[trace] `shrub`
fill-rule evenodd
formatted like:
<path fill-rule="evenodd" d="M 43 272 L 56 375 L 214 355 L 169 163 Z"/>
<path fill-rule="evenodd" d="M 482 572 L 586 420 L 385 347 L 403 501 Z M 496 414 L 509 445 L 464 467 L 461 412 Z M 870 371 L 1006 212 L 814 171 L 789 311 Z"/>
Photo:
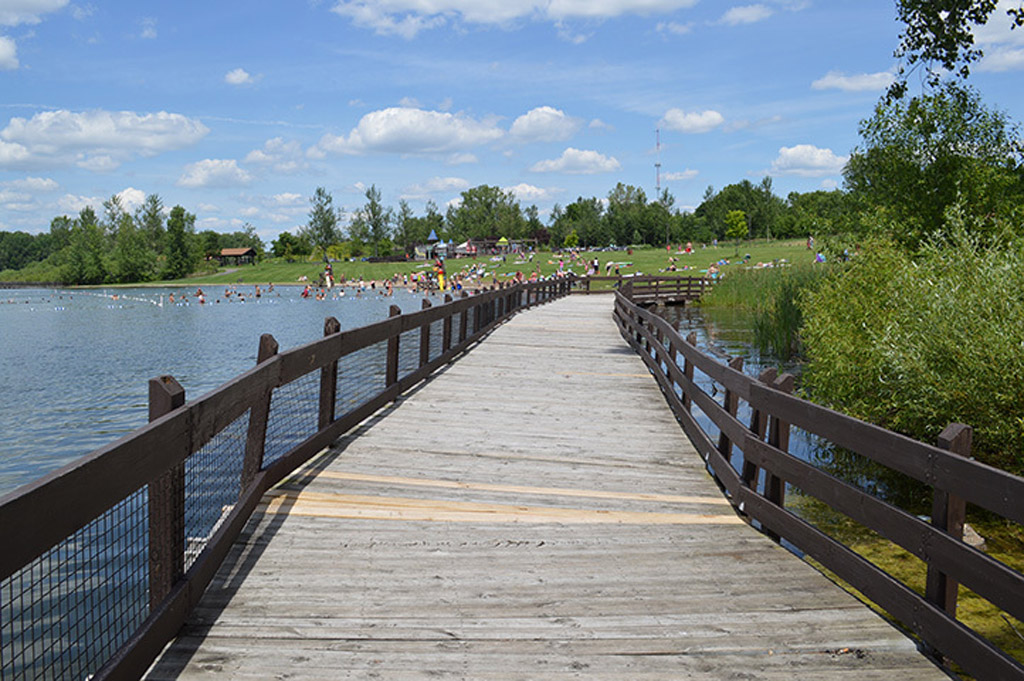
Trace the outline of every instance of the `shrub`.
<path fill-rule="evenodd" d="M 814 401 L 930 443 L 949 422 L 964 422 L 974 427 L 974 456 L 990 464 L 1018 474 L 1024 473 L 1024 326 L 1024 244 L 985 246 L 962 230 L 954 230 L 944 243 L 927 243 L 917 255 L 908 254 L 888 242 L 870 242 L 852 262 L 832 269 L 825 282 L 805 298 L 802 336 L 808 361 L 803 376 L 803 388 Z"/>

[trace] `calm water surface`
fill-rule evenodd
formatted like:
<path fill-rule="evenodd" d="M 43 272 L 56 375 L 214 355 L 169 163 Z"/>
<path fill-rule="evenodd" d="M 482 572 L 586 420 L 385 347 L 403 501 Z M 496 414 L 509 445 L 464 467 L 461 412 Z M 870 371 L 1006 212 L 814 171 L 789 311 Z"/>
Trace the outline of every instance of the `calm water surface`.
<path fill-rule="evenodd" d="M 254 365 L 260 334 L 273 333 L 283 350 L 321 338 L 325 316 L 336 316 L 344 330 L 385 319 L 391 303 L 407 311 L 419 310 L 422 296 L 397 291 L 391 299 L 368 292 L 358 298 L 350 289 L 344 297 L 320 301 L 301 298 L 299 286 L 280 286 L 256 299 L 251 286 L 238 287 L 246 302 L 225 302 L 223 286 L 206 288 L 207 303 L 199 306 L 194 297 L 180 303 L 181 289 L 162 288 L 61 291 L 32 289 L 0 290 L 0 496 L 146 423 L 149 378 L 170 373 L 182 384 L 189 399 L 198 397 Z M 168 302 L 172 292 L 180 302 Z"/>

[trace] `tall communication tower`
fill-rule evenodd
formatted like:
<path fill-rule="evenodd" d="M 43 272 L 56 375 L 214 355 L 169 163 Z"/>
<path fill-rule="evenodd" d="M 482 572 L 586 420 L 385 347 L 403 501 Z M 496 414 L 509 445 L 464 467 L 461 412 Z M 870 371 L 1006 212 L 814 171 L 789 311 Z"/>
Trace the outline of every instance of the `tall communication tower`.
<path fill-rule="evenodd" d="M 661 195 L 660 172 L 661 168 L 660 153 L 660 127 L 656 131 L 656 151 L 657 155 L 655 164 L 656 174 L 656 197 L 660 202 Z"/>

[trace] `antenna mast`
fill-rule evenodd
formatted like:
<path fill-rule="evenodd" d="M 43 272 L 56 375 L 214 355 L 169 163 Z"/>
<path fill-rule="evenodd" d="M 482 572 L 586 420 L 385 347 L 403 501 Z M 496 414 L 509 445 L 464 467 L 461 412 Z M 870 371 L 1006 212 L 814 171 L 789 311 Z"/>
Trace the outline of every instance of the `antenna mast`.
<path fill-rule="evenodd" d="M 657 200 L 660 201 L 661 197 L 661 193 L 660 172 L 661 168 L 660 153 L 660 128 L 656 128 L 656 146 L 657 158 L 655 163 L 656 173 L 656 192 Z"/>

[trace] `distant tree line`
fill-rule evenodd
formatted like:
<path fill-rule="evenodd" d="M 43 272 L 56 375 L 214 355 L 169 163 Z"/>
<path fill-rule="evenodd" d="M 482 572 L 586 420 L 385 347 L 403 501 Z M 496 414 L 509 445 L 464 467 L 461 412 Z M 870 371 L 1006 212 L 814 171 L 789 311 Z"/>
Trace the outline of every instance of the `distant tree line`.
<path fill-rule="evenodd" d="M 178 204 L 166 212 L 159 195 L 150 194 L 134 213 L 129 212 L 116 194 L 103 203 L 104 213 L 102 219 L 91 206 L 84 207 L 75 218 L 64 215 L 52 219 L 49 232 L 32 235 L 22 232 L 0 232 L 0 271 L 31 269 L 39 280 L 58 280 L 66 284 L 137 283 L 185 277 L 201 268 L 226 247 L 252 247 L 262 256 L 265 249 L 253 226 L 246 224 L 242 230 L 231 233 L 220 233 L 210 230 L 195 232 L 195 216 Z"/>
<path fill-rule="evenodd" d="M 471 239 L 493 239 L 530 240 L 543 247 L 602 247 L 612 245 L 660 245 L 690 241 L 707 243 L 733 235 L 728 214 L 740 212 L 745 222 L 741 238 L 790 238 L 844 230 L 854 219 L 855 204 L 843 190 L 791 193 L 785 200 L 773 193 L 771 177 L 755 185 L 746 179 L 717 191 L 708 186 L 701 204 L 693 211 L 680 211 L 669 191 L 650 201 L 643 189 L 620 183 L 604 197 L 580 197 L 565 206 L 555 204 L 545 224 L 540 218 L 537 205 L 522 206 L 511 191 L 484 184 L 467 190 L 442 213 L 434 202 L 428 200 L 424 215 L 415 215 L 407 202 L 401 199 L 397 209 L 382 204 L 379 190 L 374 185 L 365 191 L 366 202 L 351 215 L 334 207 L 331 192 L 319 186 L 311 198 L 307 223 L 294 234 L 286 231 L 270 244 L 274 257 L 292 258 L 327 255 L 345 257 L 403 255 L 426 243 L 431 232 L 441 239 L 458 243 Z"/>

